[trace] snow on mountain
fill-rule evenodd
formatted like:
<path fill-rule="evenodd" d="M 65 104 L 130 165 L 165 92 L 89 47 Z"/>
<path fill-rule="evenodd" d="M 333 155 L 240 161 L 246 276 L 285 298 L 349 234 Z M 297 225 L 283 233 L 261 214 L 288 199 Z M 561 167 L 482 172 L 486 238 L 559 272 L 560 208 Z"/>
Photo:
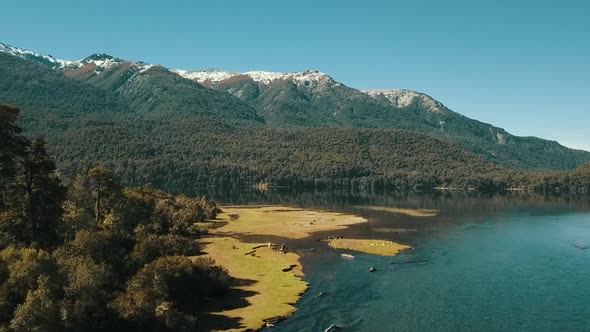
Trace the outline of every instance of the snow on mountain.
<path fill-rule="evenodd" d="M 439 113 L 445 113 L 449 111 L 444 105 L 428 95 L 409 90 L 397 89 L 393 90 L 361 90 L 361 92 L 365 93 L 375 98 L 384 97 L 395 107 L 400 108 L 404 108 L 416 103 L 423 107 L 430 112 Z"/>
<path fill-rule="evenodd" d="M 213 69 L 193 71 L 170 69 L 170 71 L 188 79 L 194 80 L 200 83 L 207 82 L 216 83 L 240 75 L 247 76 L 256 82 L 267 85 L 274 81 L 281 80 L 290 80 L 298 85 L 311 86 L 319 86 L 326 87 L 340 85 L 329 76 L 317 70 L 309 70 L 300 72 L 288 73 L 261 71 L 250 71 L 242 73 Z M 70 61 L 58 59 L 50 55 L 43 55 L 32 51 L 11 46 L 0 42 L 0 52 L 6 53 L 39 62 L 55 69 L 75 70 L 90 65 L 95 65 L 94 72 L 98 74 L 126 61 L 103 53 L 93 55 L 77 61 Z M 409 90 L 360 90 L 364 93 L 375 98 L 386 98 L 394 107 L 404 108 L 414 104 L 418 104 L 430 112 L 441 113 L 450 112 L 444 105 L 427 95 Z M 141 62 L 130 62 L 141 72 L 155 66 Z"/>
<path fill-rule="evenodd" d="M 171 69 L 170 71 L 176 73 L 181 76 L 188 79 L 195 80 L 200 83 L 205 81 L 218 82 L 229 78 L 235 76 L 240 74 L 223 70 L 211 69 L 196 71 L 191 71 L 175 69 Z"/>
<path fill-rule="evenodd" d="M 261 71 L 250 71 L 242 73 L 213 69 L 202 70 L 198 71 L 189 71 L 176 69 L 172 69 L 171 71 L 178 74 L 183 77 L 196 81 L 200 83 L 207 82 L 215 83 L 240 75 L 247 76 L 256 82 L 262 83 L 267 85 L 274 81 L 290 79 L 297 84 L 308 84 L 311 82 L 326 82 L 333 81 L 331 77 L 317 70 L 311 70 L 300 72 L 288 73 Z"/>
<path fill-rule="evenodd" d="M 72 61 L 67 61 L 58 59 L 50 55 L 43 55 L 32 51 L 11 46 L 0 42 L 0 52 L 7 53 L 16 56 L 29 59 L 35 60 L 39 62 L 43 62 L 52 66 L 60 68 L 75 63 Z"/>
<path fill-rule="evenodd" d="M 99 73 L 109 69 L 117 65 L 128 62 L 132 64 L 135 68 L 139 69 L 140 73 L 145 71 L 150 68 L 154 66 L 154 65 L 141 62 L 132 61 L 128 61 L 118 58 L 103 53 L 101 54 L 94 54 L 84 59 L 75 62 L 75 64 L 78 68 L 90 64 L 94 64 L 96 67 L 95 73 L 99 74 Z"/>
<path fill-rule="evenodd" d="M 68 66 L 68 69 L 73 69 L 81 67 L 92 64 L 96 67 L 95 73 L 99 73 L 123 62 L 125 61 L 103 53 L 101 54 L 94 54 L 88 57 L 81 60 L 75 62 L 72 65 Z"/>
<path fill-rule="evenodd" d="M 170 71 L 188 79 L 194 80 L 200 83 L 207 82 L 215 83 L 240 75 L 244 75 L 249 77 L 255 81 L 267 85 L 276 80 L 290 80 L 299 85 L 303 85 L 307 86 L 313 83 L 335 83 L 331 77 L 317 70 L 312 70 L 290 73 L 286 73 L 262 71 L 250 71 L 242 73 L 213 69 L 195 71 L 191 71 L 176 69 L 170 69 Z M 90 65 L 95 65 L 94 73 L 98 74 L 126 61 L 103 53 L 92 55 L 83 59 L 75 61 L 70 61 L 58 59 L 50 55 L 44 55 L 28 50 L 14 47 L 0 42 L 0 52 L 2 52 L 36 61 L 49 66 L 55 69 L 75 70 Z M 140 62 L 132 62 L 134 66 L 142 72 L 152 67 L 153 65 Z"/>
<path fill-rule="evenodd" d="M 135 62 L 136 66 L 140 69 L 140 73 L 145 71 L 155 66 L 155 65 L 150 64 L 146 64 L 142 62 Z"/>
<path fill-rule="evenodd" d="M 292 73 L 286 75 L 286 78 L 292 79 L 295 83 L 306 84 L 306 82 L 325 82 L 332 81 L 331 77 L 317 70 L 308 70 L 308 71 Z"/>
<path fill-rule="evenodd" d="M 0 52 L 6 53 L 15 56 L 35 61 L 49 66 L 54 69 L 76 70 L 77 69 L 89 65 L 95 65 L 94 73 L 98 74 L 112 67 L 125 62 L 126 61 L 103 53 L 99 54 L 94 54 L 81 60 L 71 61 L 58 59 L 50 55 L 44 55 L 32 51 L 11 46 L 0 42 Z M 132 64 L 142 72 L 154 66 L 153 65 L 140 62 L 132 62 Z"/>
<path fill-rule="evenodd" d="M 257 82 L 261 82 L 265 84 L 269 84 L 271 82 L 276 80 L 285 78 L 286 74 L 278 72 L 256 71 L 249 71 L 242 74 L 248 76 Z"/>

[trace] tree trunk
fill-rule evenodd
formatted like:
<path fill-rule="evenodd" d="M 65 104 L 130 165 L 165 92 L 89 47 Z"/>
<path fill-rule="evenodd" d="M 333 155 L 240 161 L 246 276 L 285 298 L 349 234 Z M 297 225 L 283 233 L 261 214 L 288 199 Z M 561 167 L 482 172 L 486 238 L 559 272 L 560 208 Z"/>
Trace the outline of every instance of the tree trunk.
<path fill-rule="evenodd" d="M 98 185 L 97 186 L 96 198 L 95 207 L 95 211 L 96 225 L 99 225 L 101 218 L 101 196 L 100 192 L 101 192 L 100 184 Z"/>
<path fill-rule="evenodd" d="M 33 181 L 31 172 L 27 169 L 25 172 L 25 182 L 27 197 L 26 199 L 28 219 L 31 229 L 31 237 L 34 238 L 36 237 L 38 225 L 36 225 L 36 221 L 34 216 L 33 195 Z"/>

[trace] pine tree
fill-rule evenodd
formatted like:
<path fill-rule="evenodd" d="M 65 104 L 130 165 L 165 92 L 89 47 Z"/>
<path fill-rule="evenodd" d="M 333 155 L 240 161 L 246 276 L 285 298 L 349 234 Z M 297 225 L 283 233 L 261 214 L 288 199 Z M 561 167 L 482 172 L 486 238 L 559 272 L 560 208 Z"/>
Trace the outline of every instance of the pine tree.
<path fill-rule="evenodd" d="M 0 211 L 3 207 L 6 200 L 6 187 L 13 181 L 16 174 L 17 164 L 17 160 L 25 154 L 26 140 L 21 134 L 21 130 L 17 124 L 19 112 L 17 108 L 5 105 L 0 105 L 0 191 Z"/>
<path fill-rule="evenodd" d="M 110 213 L 114 212 L 116 202 L 121 196 L 121 188 L 119 183 L 115 178 L 111 170 L 100 166 L 91 169 L 88 173 L 88 176 L 94 203 L 94 213 L 95 221 L 97 225 L 104 223 L 106 215 L 110 212 Z"/>
<path fill-rule="evenodd" d="M 62 214 L 62 204 L 65 197 L 65 190 L 55 173 L 56 169 L 55 163 L 46 152 L 45 143 L 43 139 L 38 139 L 33 141 L 24 160 L 24 180 L 27 198 L 28 198 L 28 213 L 35 240 L 54 244 L 57 239 L 57 226 Z"/>

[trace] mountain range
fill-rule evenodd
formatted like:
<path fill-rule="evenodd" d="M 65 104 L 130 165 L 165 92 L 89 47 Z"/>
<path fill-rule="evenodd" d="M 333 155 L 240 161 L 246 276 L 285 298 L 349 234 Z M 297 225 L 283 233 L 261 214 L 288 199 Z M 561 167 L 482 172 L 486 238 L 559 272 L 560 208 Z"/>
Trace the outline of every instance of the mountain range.
<path fill-rule="evenodd" d="M 75 173 L 84 163 L 103 162 L 119 169 L 125 180 L 131 184 L 149 181 L 173 190 L 180 185 L 216 181 L 235 177 L 255 181 L 289 182 L 347 184 L 350 178 L 399 183 L 400 178 L 425 181 L 434 185 L 446 185 L 467 174 L 474 177 L 516 171 L 569 170 L 590 162 L 590 153 L 565 147 L 556 142 L 533 137 L 518 137 L 492 125 L 470 119 L 447 108 L 444 104 L 425 94 L 408 90 L 360 90 L 349 87 L 316 70 L 284 74 L 274 72 L 254 71 L 239 73 L 213 69 L 193 71 L 166 68 L 161 66 L 125 60 L 105 54 L 95 54 L 77 61 L 67 61 L 0 43 L 0 103 L 14 104 L 23 110 L 21 121 L 29 136 L 45 136 L 52 154 L 57 156 L 60 170 L 67 174 Z M 437 164 L 420 165 L 437 160 Z"/>

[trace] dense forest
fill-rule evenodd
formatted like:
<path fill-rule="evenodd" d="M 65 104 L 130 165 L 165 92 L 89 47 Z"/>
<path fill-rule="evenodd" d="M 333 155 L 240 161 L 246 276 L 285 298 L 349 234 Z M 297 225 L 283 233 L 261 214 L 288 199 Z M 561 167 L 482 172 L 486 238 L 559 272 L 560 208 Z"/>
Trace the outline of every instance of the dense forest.
<path fill-rule="evenodd" d="M 296 187 L 322 187 L 345 186 L 361 189 L 429 190 L 435 187 L 447 187 L 493 192 L 514 188 L 550 193 L 588 192 L 587 182 L 588 166 L 570 171 L 529 172 L 515 171 L 492 163 L 451 143 L 414 132 L 390 129 L 339 128 L 246 128 L 209 120 L 162 121 L 138 122 L 127 127 L 113 120 L 105 120 L 91 127 L 66 128 L 63 134 L 53 130 L 46 138 L 49 142 L 48 152 L 62 156 L 57 164 L 60 173 L 67 179 L 76 174 L 84 173 L 94 166 L 104 165 L 113 170 L 125 185 L 140 186 L 146 183 L 170 192 L 192 195 L 211 187 L 230 188 L 249 186 L 259 183 Z M 193 130 L 206 125 L 208 130 Z"/>
<path fill-rule="evenodd" d="M 395 106 L 383 95 L 372 97 L 360 91 L 337 82 L 327 75 L 321 77 L 318 82 L 308 81 L 304 84 L 298 84 L 289 80 L 276 81 L 269 84 L 258 82 L 247 76 L 241 75 L 207 85 L 239 97 L 257 110 L 268 126 L 311 128 L 325 127 L 338 128 L 395 128 L 423 133 L 461 147 L 478 155 L 487 160 L 509 168 L 523 170 L 561 170 L 574 168 L 590 161 L 590 153 L 568 149 L 555 142 L 532 137 L 518 137 L 492 125 L 468 118 L 449 109 L 428 95 L 409 91 L 415 97 L 409 104 L 402 107 Z"/>
<path fill-rule="evenodd" d="M 403 108 L 394 108 L 383 99 L 375 98 L 327 78 L 320 84 L 298 85 L 288 81 L 279 81 L 265 87 L 246 77 L 236 77 L 209 88 L 157 66 L 147 69 L 136 63 L 119 60 L 117 65 L 101 71 L 90 64 L 72 71 L 53 69 L 45 65 L 0 52 L 0 102 L 18 106 L 22 111 L 20 122 L 28 138 L 43 137 L 64 181 L 97 165 L 107 165 L 119 176 L 123 184 L 136 186 L 147 183 L 174 193 L 194 194 L 207 186 L 249 186 L 260 182 L 293 186 L 352 186 L 360 188 L 395 187 L 399 189 L 425 189 L 433 187 L 457 187 L 493 191 L 503 188 L 534 185 L 518 177 L 528 171 L 572 170 L 590 161 L 590 153 L 568 149 L 555 142 L 513 136 L 498 128 L 464 117 L 441 106 L 441 112 L 430 112 L 418 101 Z"/>
<path fill-rule="evenodd" d="M 523 175 L 523 179 L 521 181 L 523 187 L 538 193 L 558 195 L 564 194 L 571 195 L 582 194 L 586 195 L 590 194 L 590 164 L 588 164 L 571 171 L 563 171 L 559 172 L 555 171 L 551 172 L 540 172 L 527 174 Z"/>
<path fill-rule="evenodd" d="M 64 139 L 75 141 L 77 145 L 61 149 L 60 153 L 70 158 L 60 164 L 60 169 L 67 174 L 73 174 L 79 171 L 80 165 L 104 164 L 110 166 L 127 184 L 136 185 L 148 182 L 159 188 L 182 193 L 194 193 L 196 188 L 211 187 L 246 186 L 261 182 L 296 187 L 350 186 L 360 188 L 394 187 L 398 189 L 429 188 L 437 186 L 472 187 L 483 190 L 494 190 L 505 186 L 511 173 L 504 168 L 490 163 L 455 146 L 427 136 L 405 131 L 391 130 L 344 129 L 235 129 L 231 130 L 221 127 L 212 132 L 196 132 L 186 135 L 185 131 L 176 129 L 197 125 L 192 123 L 159 124 L 147 135 L 118 126 L 106 126 L 101 130 L 84 130 L 78 135 L 67 135 Z M 141 146 L 133 145 L 129 141 L 143 141 Z"/>
<path fill-rule="evenodd" d="M 195 257 L 199 251 L 194 239 L 205 231 L 198 223 L 216 217 L 220 210 L 213 201 L 171 195 L 148 186 L 137 188 L 124 188 L 108 168 L 95 167 L 73 179 L 66 188 L 56 173 L 55 163 L 47 153 L 42 138 L 30 141 L 23 136 L 17 124 L 18 109 L 2 106 L 0 110 L 0 227 L 0 331 L 120 331 L 195 331 L 202 327 L 200 321 L 211 299 L 224 294 L 233 281 L 224 269 L 218 266 L 210 259 Z"/>
<path fill-rule="evenodd" d="M 127 61 L 98 73 L 56 71 L 36 62 L 0 53 L 0 100 L 19 106 L 22 110 L 19 122 L 28 138 L 43 137 L 50 155 L 55 157 L 57 170 L 66 183 L 76 174 L 85 174 L 93 167 L 101 165 L 111 168 L 125 186 L 140 186 L 147 183 L 172 193 L 193 195 L 207 187 L 226 187 L 250 186 L 260 183 L 298 187 L 344 186 L 367 189 L 428 190 L 434 187 L 449 187 L 493 192 L 514 188 L 550 193 L 588 192 L 585 178 L 589 167 L 573 168 L 587 161 L 587 153 L 565 149 L 556 143 L 533 138 L 514 137 L 496 128 L 464 117 L 447 109 L 441 113 L 426 112 L 419 103 L 397 110 L 387 108 L 382 101 L 328 79 L 320 85 L 298 86 L 290 82 L 279 82 L 272 86 L 254 86 L 251 80 L 243 77 L 222 82 L 213 90 L 157 66 L 145 70 Z M 506 158 L 526 163 L 547 165 L 547 170 L 538 173 L 512 168 Z M 249 93 L 239 98 L 224 91 L 236 85 Z M 438 127 L 442 120 L 449 131 L 429 130 Z M 340 110 L 331 119 L 329 109 Z M 308 122 L 299 124 L 292 116 Z M 568 169 L 561 173 L 550 169 Z M 500 133 L 504 144 L 497 142 Z"/>

